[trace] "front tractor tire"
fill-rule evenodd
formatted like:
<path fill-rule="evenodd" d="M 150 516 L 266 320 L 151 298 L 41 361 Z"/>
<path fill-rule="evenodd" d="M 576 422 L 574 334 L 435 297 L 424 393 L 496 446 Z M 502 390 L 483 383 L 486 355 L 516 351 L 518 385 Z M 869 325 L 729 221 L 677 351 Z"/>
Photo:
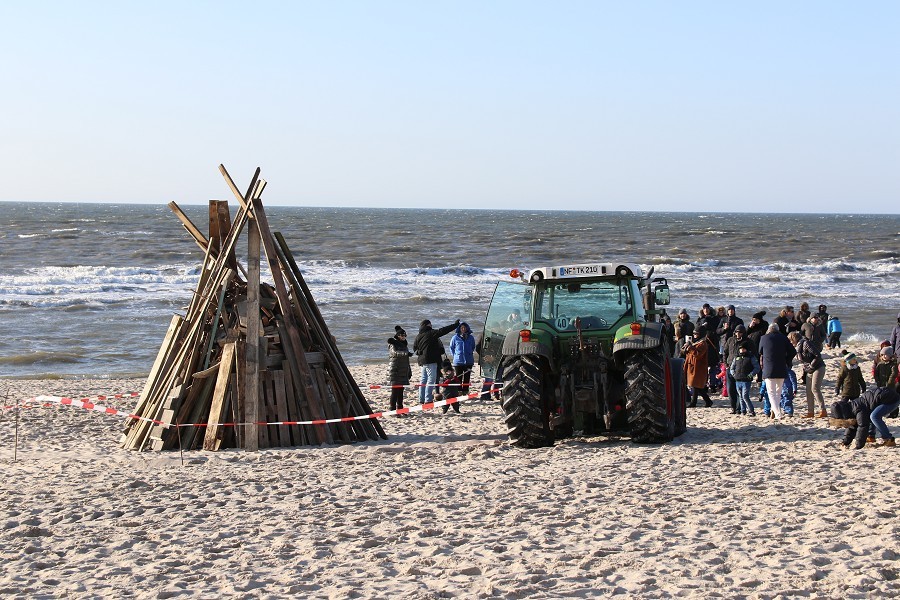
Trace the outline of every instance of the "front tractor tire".
<path fill-rule="evenodd" d="M 674 380 L 669 358 L 665 353 L 664 345 L 653 348 L 631 352 L 625 359 L 625 373 L 626 385 L 625 400 L 632 441 L 638 443 L 664 443 L 672 440 L 683 432 L 681 425 L 684 401 L 679 392 L 681 384 L 676 375 Z"/>
<path fill-rule="evenodd" d="M 540 358 L 533 355 L 523 355 L 509 358 L 503 374 L 502 403 L 510 444 L 522 448 L 539 448 L 553 445 L 554 437 L 549 425 L 549 410 L 546 392 L 546 375 Z"/>

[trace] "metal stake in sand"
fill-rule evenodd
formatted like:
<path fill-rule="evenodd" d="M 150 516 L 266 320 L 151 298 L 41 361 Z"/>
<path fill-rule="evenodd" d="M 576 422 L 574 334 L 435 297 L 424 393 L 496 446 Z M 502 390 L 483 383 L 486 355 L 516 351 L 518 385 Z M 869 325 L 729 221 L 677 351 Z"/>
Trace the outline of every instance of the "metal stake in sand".
<path fill-rule="evenodd" d="M 13 463 L 17 462 L 17 447 L 18 441 L 19 419 L 19 401 L 18 396 L 16 400 L 15 418 L 14 441 L 14 450 Z M 9 401 L 8 400 L 9 392 L 8 386 L 5 393 L 5 402 Z"/>
<path fill-rule="evenodd" d="M 178 438 L 181 464 L 182 468 L 184 466 L 183 447 L 181 438 L 180 425 L 179 420 L 176 420 L 176 433 Z"/>

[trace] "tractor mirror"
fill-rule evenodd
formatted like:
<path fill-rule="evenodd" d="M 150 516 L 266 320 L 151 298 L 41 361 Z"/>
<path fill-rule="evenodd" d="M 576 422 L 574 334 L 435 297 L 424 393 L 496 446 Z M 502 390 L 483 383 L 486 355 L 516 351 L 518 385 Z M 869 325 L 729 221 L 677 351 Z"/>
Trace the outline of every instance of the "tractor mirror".
<path fill-rule="evenodd" d="M 656 287 L 654 292 L 655 298 L 655 304 L 664 306 L 670 304 L 670 293 L 668 285 L 660 285 Z"/>

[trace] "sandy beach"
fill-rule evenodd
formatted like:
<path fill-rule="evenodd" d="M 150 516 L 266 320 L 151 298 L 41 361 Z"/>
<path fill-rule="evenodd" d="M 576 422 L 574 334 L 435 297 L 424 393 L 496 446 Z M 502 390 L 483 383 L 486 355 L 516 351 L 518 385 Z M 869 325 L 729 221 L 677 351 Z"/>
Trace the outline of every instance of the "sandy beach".
<path fill-rule="evenodd" d="M 646 446 L 607 437 L 575 438 L 541 450 L 520 450 L 507 445 L 498 404 L 485 401 L 466 401 L 460 415 L 427 412 L 383 420 L 389 441 L 317 448 L 185 453 L 183 466 L 178 453 L 127 452 L 116 445 L 123 418 L 64 406 L 21 410 L 17 458 L 13 464 L 14 412 L 0 414 L 1 513 L 0 526 L 0 595 L 7 597 L 196 597 L 435 598 L 679 597 L 774 598 L 874 598 L 900 595 L 900 526 L 893 508 L 899 493 L 896 449 L 870 448 L 850 453 L 839 448 L 840 433 L 821 419 L 794 418 L 783 423 L 731 415 L 727 400 L 716 397 L 714 408 L 688 410 L 688 432 L 670 445 Z M 140 391 L 143 380 L 5 380 L 10 403 L 42 394 L 80 396 Z M 359 385 L 383 383 L 384 367 L 353 367 Z M 831 402 L 837 370 L 836 353 L 826 351 L 826 399 Z M 869 383 L 873 345 L 854 345 Z M 364 390 L 374 408 L 387 409 L 388 391 Z M 798 415 L 806 412 L 802 386 L 795 403 Z M 130 409 L 135 402 L 122 400 L 109 405 Z"/>

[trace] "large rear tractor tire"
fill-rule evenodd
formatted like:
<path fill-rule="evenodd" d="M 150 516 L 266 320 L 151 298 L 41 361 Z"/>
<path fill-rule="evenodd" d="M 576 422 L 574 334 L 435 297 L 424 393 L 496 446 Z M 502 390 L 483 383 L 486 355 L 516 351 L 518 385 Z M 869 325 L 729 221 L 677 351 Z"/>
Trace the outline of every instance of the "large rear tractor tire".
<path fill-rule="evenodd" d="M 662 345 L 654 348 L 631 352 L 626 358 L 625 363 L 626 371 L 625 375 L 626 383 L 625 400 L 632 441 L 638 443 L 661 443 L 671 441 L 676 435 L 677 412 L 675 398 L 676 394 L 667 393 L 667 387 L 672 388 L 672 381 L 668 356 L 665 355 L 665 349 Z"/>
<path fill-rule="evenodd" d="M 671 391 L 674 395 L 675 417 L 675 438 L 686 432 L 687 427 L 686 418 L 686 410 L 688 399 L 688 392 L 685 383 L 685 377 L 683 369 L 684 361 L 683 359 L 674 358 L 669 360 L 671 379 Z"/>
<path fill-rule="evenodd" d="M 509 362 L 504 369 L 502 393 L 502 407 L 505 414 L 505 420 L 511 445 L 523 448 L 535 448 L 552 446 L 554 437 L 549 425 L 549 410 L 547 401 L 545 376 L 541 361 L 537 356 L 523 355 L 509 358 Z"/>

